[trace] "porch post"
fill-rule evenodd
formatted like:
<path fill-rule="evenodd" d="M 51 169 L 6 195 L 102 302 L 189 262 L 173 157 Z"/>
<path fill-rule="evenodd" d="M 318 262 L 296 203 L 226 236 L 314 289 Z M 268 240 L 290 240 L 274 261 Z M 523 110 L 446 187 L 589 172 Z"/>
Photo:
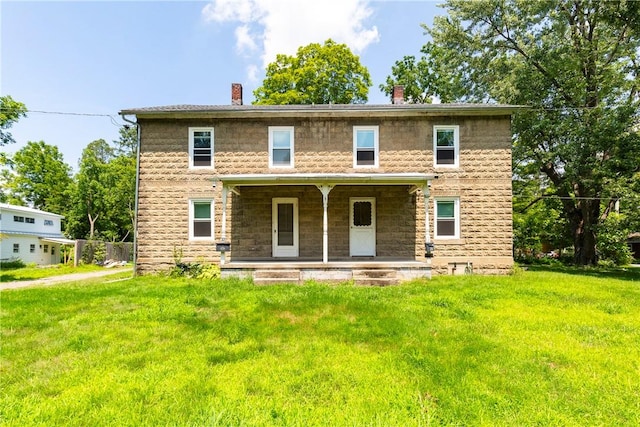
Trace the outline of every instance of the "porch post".
<path fill-rule="evenodd" d="M 431 243 L 430 234 L 429 208 L 429 201 L 430 191 L 429 189 L 430 183 L 426 183 L 422 188 L 424 199 L 425 221 L 425 243 Z"/>
<path fill-rule="evenodd" d="M 227 240 L 226 234 L 227 210 L 227 201 L 229 189 L 227 185 L 223 184 L 222 191 L 222 214 L 221 237 L 221 241 L 226 242 Z M 220 256 L 220 264 L 224 266 L 226 259 L 226 253 L 221 251 Z"/>
<path fill-rule="evenodd" d="M 328 196 L 333 187 L 332 185 L 317 185 L 317 188 L 321 191 L 323 198 L 323 262 L 324 264 L 328 263 L 328 200 Z"/>

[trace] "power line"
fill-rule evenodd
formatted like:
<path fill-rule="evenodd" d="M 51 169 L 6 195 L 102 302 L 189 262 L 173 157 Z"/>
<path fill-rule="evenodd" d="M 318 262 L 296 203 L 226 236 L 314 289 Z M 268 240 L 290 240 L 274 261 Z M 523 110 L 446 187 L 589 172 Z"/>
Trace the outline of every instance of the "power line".
<path fill-rule="evenodd" d="M 57 115 L 71 116 L 90 117 L 108 117 L 111 121 L 114 126 L 121 127 L 125 125 L 119 124 L 114 116 L 109 114 L 95 113 L 69 112 L 56 111 L 34 110 L 29 110 L 29 109 L 25 111 L 25 114 L 32 113 L 46 114 Z M 15 109 L 7 108 L 0 108 L 0 111 L 12 111 Z"/>

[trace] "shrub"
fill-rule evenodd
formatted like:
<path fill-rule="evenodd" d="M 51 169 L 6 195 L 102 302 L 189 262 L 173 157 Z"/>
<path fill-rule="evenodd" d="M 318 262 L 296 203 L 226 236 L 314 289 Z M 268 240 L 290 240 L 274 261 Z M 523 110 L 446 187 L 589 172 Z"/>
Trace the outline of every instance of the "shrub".
<path fill-rule="evenodd" d="M 3 269 L 15 269 L 22 268 L 26 267 L 25 263 L 20 259 L 16 258 L 5 261 L 1 261 L 0 264 L 0 268 Z"/>
<path fill-rule="evenodd" d="M 629 247 L 627 243 L 628 231 L 623 225 L 623 221 L 621 215 L 612 212 L 598 228 L 597 243 L 598 263 L 606 266 L 613 265 L 627 265 L 631 263 L 632 259 L 632 255 Z"/>

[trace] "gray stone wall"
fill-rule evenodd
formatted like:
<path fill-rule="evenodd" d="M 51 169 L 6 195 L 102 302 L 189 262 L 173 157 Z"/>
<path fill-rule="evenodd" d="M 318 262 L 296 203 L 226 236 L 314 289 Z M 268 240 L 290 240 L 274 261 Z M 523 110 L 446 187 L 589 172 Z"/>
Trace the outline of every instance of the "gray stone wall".
<path fill-rule="evenodd" d="M 435 240 L 436 251 L 432 263 L 435 273 L 448 273 L 449 263 L 472 262 L 476 273 L 507 272 L 512 266 L 511 164 L 511 133 L 509 117 L 432 117 L 410 118 L 369 117 L 360 119 L 317 118 L 248 120 L 236 119 L 192 119 L 141 120 L 140 178 L 138 224 L 138 270 L 142 272 L 165 270 L 174 263 L 174 252 L 182 250 L 182 261 L 201 259 L 217 263 L 219 255 L 215 250 L 215 241 L 221 238 L 221 187 L 214 187 L 214 176 L 228 174 L 303 173 L 389 173 L 410 172 L 435 174 L 439 177 L 432 183 L 429 209 L 430 225 L 433 236 L 433 197 L 456 196 L 460 198 L 461 222 L 460 240 Z M 424 260 L 424 200 L 420 192 L 411 195 L 406 186 L 353 187 L 337 186 L 329 195 L 329 227 L 330 257 L 348 256 L 348 197 L 377 197 L 377 240 L 378 256 Z M 241 196 L 230 196 L 227 212 L 227 233 L 232 243 L 230 258 L 269 257 L 271 250 L 271 197 L 299 197 L 300 220 L 300 257 L 320 258 L 322 246 L 322 200 L 319 190 L 311 185 L 293 188 L 241 188 Z M 460 168 L 433 168 L 433 125 L 460 125 Z M 268 126 L 295 126 L 295 167 L 291 169 L 268 169 Z M 379 168 L 353 169 L 353 128 L 357 125 L 379 125 Z M 210 169 L 188 169 L 188 131 L 188 127 L 211 127 L 215 128 L 214 167 Z M 189 242 L 189 198 L 213 198 L 215 238 L 211 241 Z"/>

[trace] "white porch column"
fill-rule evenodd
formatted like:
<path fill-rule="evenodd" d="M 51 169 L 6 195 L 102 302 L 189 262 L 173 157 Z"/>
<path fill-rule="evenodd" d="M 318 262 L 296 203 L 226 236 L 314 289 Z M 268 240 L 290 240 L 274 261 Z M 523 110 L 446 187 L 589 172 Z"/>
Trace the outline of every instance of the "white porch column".
<path fill-rule="evenodd" d="M 430 189 L 429 191 L 430 184 L 428 183 L 422 187 L 422 191 L 424 198 L 425 222 L 425 243 L 431 243 L 430 232 L 429 209 L 429 203 Z"/>
<path fill-rule="evenodd" d="M 227 217 L 227 203 L 229 188 L 227 185 L 223 184 L 222 191 L 222 214 L 221 237 L 221 241 L 226 243 L 227 239 L 226 233 Z M 226 259 L 226 253 L 221 251 L 220 256 L 220 264 L 224 266 Z"/>
<path fill-rule="evenodd" d="M 328 196 L 333 187 L 332 185 L 317 185 L 317 188 L 321 191 L 323 198 L 323 262 L 324 264 L 328 263 Z"/>
<path fill-rule="evenodd" d="M 429 197 L 430 195 L 429 184 L 422 186 L 422 190 L 424 198 L 425 220 L 425 242 L 428 243 L 430 242 L 430 232 L 429 209 Z"/>

